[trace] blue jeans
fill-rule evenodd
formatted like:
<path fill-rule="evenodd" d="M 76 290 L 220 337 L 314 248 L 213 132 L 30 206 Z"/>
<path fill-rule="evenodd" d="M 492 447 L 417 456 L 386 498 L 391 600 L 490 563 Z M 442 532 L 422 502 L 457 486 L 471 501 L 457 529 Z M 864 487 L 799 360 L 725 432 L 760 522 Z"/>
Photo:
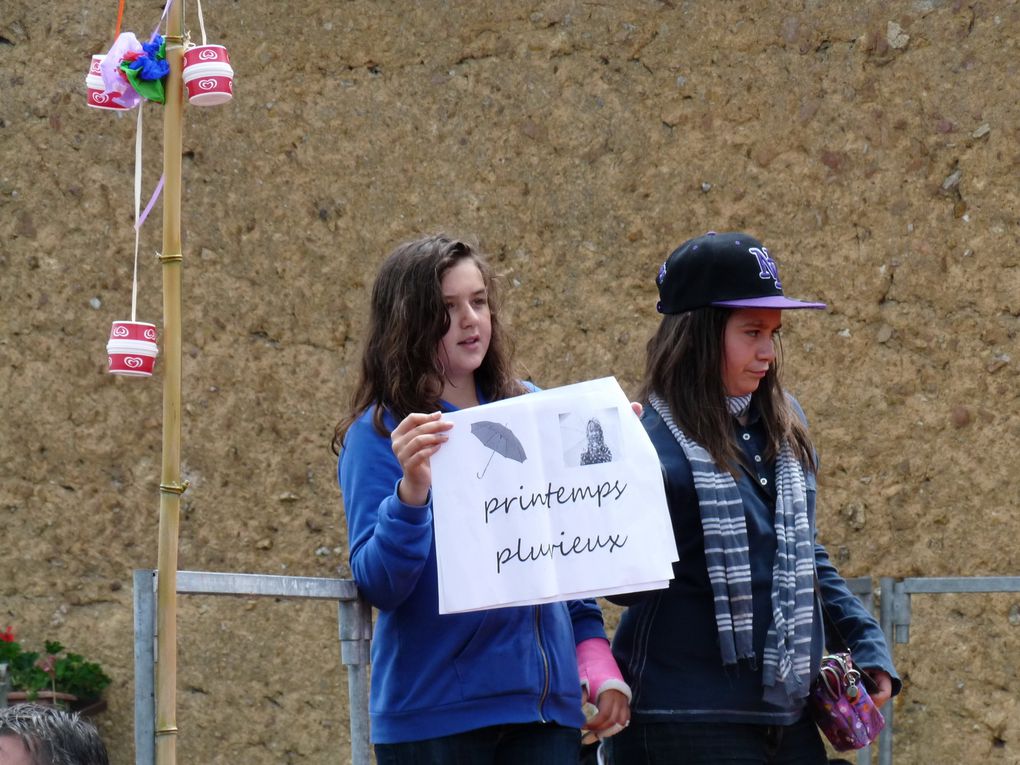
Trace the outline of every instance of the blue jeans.
<path fill-rule="evenodd" d="M 779 726 L 727 723 L 672 722 L 644 723 L 632 722 L 630 726 L 607 741 L 610 765 L 826 765 L 827 757 L 818 729 L 809 717 L 792 725 Z"/>
<path fill-rule="evenodd" d="M 482 728 L 454 735 L 419 741 L 394 744 L 375 744 L 376 765 L 576 765 L 580 752 L 580 730 L 552 724 L 531 723 L 527 724 L 509 724 Z"/>

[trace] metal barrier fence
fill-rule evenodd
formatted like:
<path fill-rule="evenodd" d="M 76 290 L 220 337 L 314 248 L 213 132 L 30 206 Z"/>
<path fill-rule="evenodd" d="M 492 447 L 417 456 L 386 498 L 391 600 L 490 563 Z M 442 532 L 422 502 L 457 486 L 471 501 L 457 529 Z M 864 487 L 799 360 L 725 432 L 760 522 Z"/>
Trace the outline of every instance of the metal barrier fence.
<path fill-rule="evenodd" d="M 177 571 L 177 592 L 183 594 L 216 595 L 236 595 L 287 598 L 307 598 L 338 601 L 338 623 L 342 662 L 347 669 L 351 734 L 351 762 L 355 765 L 370 765 L 368 705 L 368 675 L 372 626 L 370 606 L 360 598 L 353 580 L 268 575 Z M 155 719 L 154 666 L 155 648 L 158 637 L 155 632 L 156 572 L 148 569 L 134 571 L 135 731 L 136 765 L 153 765 L 155 760 Z"/>
<path fill-rule="evenodd" d="M 908 578 L 899 580 L 889 577 L 880 578 L 881 607 L 880 620 L 890 650 L 894 652 L 895 645 L 908 643 L 911 618 L 911 597 L 915 594 L 1003 593 L 1010 592 L 1020 592 L 1020 576 L 992 576 L 988 577 L 952 577 Z M 883 710 L 887 725 L 879 741 L 879 765 L 892 765 L 893 727 L 893 704 L 889 703 Z"/>
<path fill-rule="evenodd" d="M 371 607 L 360 598 L 352 580 L 266 575 L 178 571 L 177 590 L 183 594 L 230 595 L 325 599 L 337 601 L 342 663 L 346 666 L 348 675 L 352 765 L 368 765 L 370 758 L 368 711 L 368 671 L 371 635 Z M 135 727 L 136 765 L 153 765 L 155 748 L 154 667 L 155 643 L 155 571 L 144 569 L 134 571 L 135 687 Z M 880 623 L 890 649 L 894 653 L 895 645 L 909 642 L 912 594 L 929 594 L 1020 592 L 1020 576 L 995 577 L 880 578 Z M 882 711 L 887 723 L 878 740 L 878 765 L 893 765 L 893 703 L 888 703 Z M 874 613 L 873 578 L 859 577 L 846 580 L 850 590 Z M 872 754 L 870 746 L 857 752 L 856 765 L 871 765 Z"/>

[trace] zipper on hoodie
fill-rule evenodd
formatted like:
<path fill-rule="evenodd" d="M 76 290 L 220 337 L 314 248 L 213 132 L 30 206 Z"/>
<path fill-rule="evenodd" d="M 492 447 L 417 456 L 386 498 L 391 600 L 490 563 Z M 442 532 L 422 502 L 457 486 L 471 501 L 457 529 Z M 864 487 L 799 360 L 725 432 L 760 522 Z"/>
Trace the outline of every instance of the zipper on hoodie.
<path fill-rule="evenodd" d="M 548 657 L 543 642 L 541 634 L 541 606 L 535 606 L 535 616 L 534 621 L 537 644 L 542 661 L 545 677 L 543 686 L 538 705 L 538 711 L 541 723 L 547 722 L 544 716 L 543 709 L 544 703 L 548 695 L 550 680 L 550 671 Z"/>

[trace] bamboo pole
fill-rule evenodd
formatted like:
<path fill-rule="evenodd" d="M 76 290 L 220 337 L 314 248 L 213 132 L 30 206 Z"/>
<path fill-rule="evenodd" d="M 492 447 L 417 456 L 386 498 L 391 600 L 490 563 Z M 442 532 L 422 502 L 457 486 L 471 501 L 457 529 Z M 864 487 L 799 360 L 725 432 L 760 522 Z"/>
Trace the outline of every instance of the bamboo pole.
<path fill-rule="evenodd" d="M 164 378 L 162 468 L 160 490 L 157 603 L 157 625 L 158 647 L 156 674 L 156 765 L 175 765 L 177 733 L 176 720 L 176 662 L 177 658 L 176 607 L 176 587 L 180 515 L 180 496 L 187 487 L 181 479 L 181 334 L 181 290 L 183 257 L 181 239 L 182 146 L 183 108 L 183 22 L 184 0 L 176 0 L 170 9 L 167 21 L 166 56 L 171 70 L 165 82 L 164 129 L 164 170 L 162 263 L 164 316 Z"/>

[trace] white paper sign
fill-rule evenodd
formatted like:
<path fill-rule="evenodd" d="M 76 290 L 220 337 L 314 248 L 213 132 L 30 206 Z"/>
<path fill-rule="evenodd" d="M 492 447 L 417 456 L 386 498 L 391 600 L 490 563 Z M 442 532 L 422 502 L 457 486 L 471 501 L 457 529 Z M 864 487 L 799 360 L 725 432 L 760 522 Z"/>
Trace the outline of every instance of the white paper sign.
<path fill-rule="evenodd" d="M 431 459 L 433 508 L 438 562 L 440 614 L 537 603 L 665 587 L 677 556 L 657 453 L 614 377 L 602 379 L 535 393 L 442 415 L 453 424 L 448 440 Z"/>

